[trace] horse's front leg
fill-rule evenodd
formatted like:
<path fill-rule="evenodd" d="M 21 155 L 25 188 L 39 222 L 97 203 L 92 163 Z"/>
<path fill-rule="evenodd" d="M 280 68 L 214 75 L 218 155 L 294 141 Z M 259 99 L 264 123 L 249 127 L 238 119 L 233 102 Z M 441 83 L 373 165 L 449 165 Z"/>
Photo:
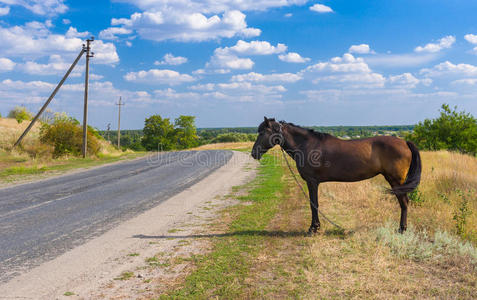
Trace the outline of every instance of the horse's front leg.
<path fill-rule="evenodd" d="M 309 192 L 310 206 L 312 214 L 312 221 L 310 227 L 308 231 L 309 234 L 316 233 L 317 231 L 320 227 L 320 223 L 318 215 L 318 188 L 319 184 L 315 181 L 307 180 L 307 184 Z"/>

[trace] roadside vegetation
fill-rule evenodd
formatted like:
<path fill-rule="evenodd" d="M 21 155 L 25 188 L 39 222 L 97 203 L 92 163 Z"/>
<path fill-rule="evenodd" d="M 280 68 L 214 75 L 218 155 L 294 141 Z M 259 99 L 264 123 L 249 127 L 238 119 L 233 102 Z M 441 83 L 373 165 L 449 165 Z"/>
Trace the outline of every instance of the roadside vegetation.
<path fill-rule="evenodd" d="M 97 130 L 91 127 L 88 128 L 88 155 L 86 159 L 81 158 L 82 134 L 82 129 L 78 121 L 64 114 L 47 111 L 24 139 L 19 147 L 12 149 L 13 144 L 28 125 L 32 114 L 23 107 L 15 107 L 8 115 L 12 118 L 0 118 L 0 185 L 14 181 L 34 179 L 52 173 L 57 174 L 72 169 L 92 166 L 124 159 L 137 157 L 146 154 L 143 152 L 119 151 L 100 136 Z"/>

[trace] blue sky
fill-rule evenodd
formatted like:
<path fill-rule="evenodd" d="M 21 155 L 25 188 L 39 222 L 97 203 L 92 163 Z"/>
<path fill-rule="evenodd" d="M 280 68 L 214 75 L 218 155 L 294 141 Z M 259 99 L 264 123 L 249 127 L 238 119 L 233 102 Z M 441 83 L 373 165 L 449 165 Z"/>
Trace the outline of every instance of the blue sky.
<path fill-rule="evenodd" d="M 16 0 L 0 0 L 0 111 L 4 116 L 14 105 L 23 105 L 36 113 L 76 56 L 86 38 L 94 34 L 93 50 L 96 55 L 91 61 L 89 124 L 102 129 L 109 123 L 115 128 L 117 120 L 117 100 L 121 95 L 124 102 L 122 128 L 142 128 L 145 118 L 153 114 L 174 118 L 181 114 L 195 115 L 198 127 L 257 126 L 264 115 L 305 125 L 356 125 L 413 124 L 423 119 L 436 116 L 441 103 L 450 103 L 477 116 L 477 1 L 317 1 L 295 0 L 117 0 L 112 1 Z M 83 59 L 50 106 L 53 111 L 62 111 L 82 119 L 84 64 Z"/>

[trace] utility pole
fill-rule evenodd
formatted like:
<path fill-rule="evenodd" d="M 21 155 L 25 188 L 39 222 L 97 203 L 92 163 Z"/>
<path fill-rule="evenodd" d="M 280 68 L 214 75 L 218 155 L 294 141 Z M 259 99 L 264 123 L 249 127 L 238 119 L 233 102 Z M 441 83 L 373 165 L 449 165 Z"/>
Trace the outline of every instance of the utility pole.
<path fill-rule="evenodd" d="M 91 39 L 87 39 L 87 42 L 85 50 L 86 54 L 86 60 L 85 81 L 84 102 L 84 106 L 83 127 L 83 139 L 82 152 L 83 158 L 86 158 L 87 152 L 87 126 L 88 100 L 88 96 L 89 74 L 89 59 L 94 56 L 94 53 L 90 52 L 90 43 L 94 41 L 94 37 L 89 38 Z"/>
<path fill-rule="evenodd" d="M 121 106 L 125 105 L 125 104 L 121 102 L 121 98 L 120 96 L 119 101 L 116 105 L 118 105 L 118 127 L 117 146 L 119 150 L 120 148 L 120 122 L 121 110 Z"/>
<path fill-rule="evenodd" d="M 65 81 L 80 59 L 81 57 L 85 52 L 84 46 L 64 76 L 58 84 L 50 96 L 37 114 L 33 119 L 25 130 L 15 143 L 13 146 L 13 148 L 20 144 L 22 140 L 30 130 L 55 96 Z"/>
<path fill-rule="evenodd" d="M 107 126 L 107 141 L 110 142 L 109 137 L 110 135 L 111 123 L 108 123 Z"/>

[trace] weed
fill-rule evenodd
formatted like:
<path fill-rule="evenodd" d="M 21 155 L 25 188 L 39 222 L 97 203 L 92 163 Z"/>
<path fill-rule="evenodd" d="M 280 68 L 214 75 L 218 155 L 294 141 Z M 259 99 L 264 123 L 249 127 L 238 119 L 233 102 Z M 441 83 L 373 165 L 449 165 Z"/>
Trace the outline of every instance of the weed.
<path fill-rule="evenodd" d="M 132 257 L 136 256 L 139 256 L 139 253 L 131 253 L 127 255 Z"/>
<path fill-rule="evenodd" d="M 134 273 L 129 271 L 128 271 L 121 273 L 122 274 L 118 277 L 114 278 L 114 280 L 127 280 L 133 277 L 134 275 Z"/>
<path fill-rule="evenodd" d="M 68 291 L 63 294 L 65 296 L 71 296 L 75 295 L 75 293 Z"/>
<path fill-rule="evenodd" d="M 457 209 L 454 214 L 453 218 L 456 222 L 456 230 L 458 235 L 464 238 L 466 237 L 467 228 L 466 230 L 468 217 L 472 215 L 472 211 L 469 207 L 469 200 L 472 195 L 470 190 L 465 193 L 460 190 L 457 190 L 457 194 L 459 195 L 461 200 L 459 205 Z"/>
<path fill-rule="evenodd" d="M 417 188 L 410 193 L 409 194 L 409 198 L 413 203 L 418 204 L 422 204 L 424 202 L 424 198 L 422 194 L 419 190 L 418 188 Z"/>

